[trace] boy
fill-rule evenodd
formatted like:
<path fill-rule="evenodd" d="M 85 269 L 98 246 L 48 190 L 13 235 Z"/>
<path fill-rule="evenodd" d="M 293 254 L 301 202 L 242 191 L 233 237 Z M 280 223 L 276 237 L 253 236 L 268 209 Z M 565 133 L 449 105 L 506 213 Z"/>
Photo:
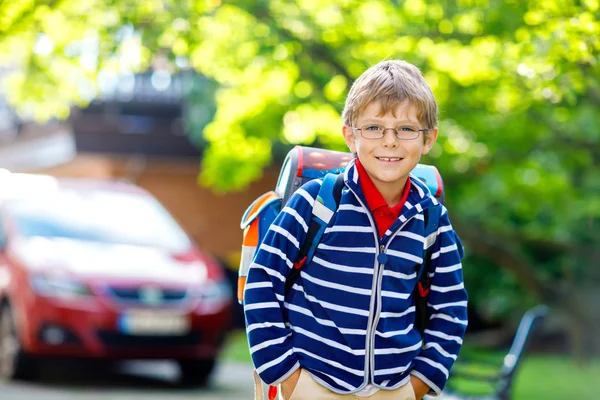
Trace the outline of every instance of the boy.
<path fill-rule="evenodd" d="M 403 61 L 388 60 L 371 67 L 355 81 L 348 95 L 343 113 L 343 136 L 355 159 L 346 168 L 340 204 L 322 238 L 311 262 L 304 265 L 289 294 L 284 299 L 284 284 L 306 235 L 321 181 L 311 181 L 296 191 L 270 228 L 250 267 L 244 294 L 244 307 L 251 355 L 260 379 L 271 385 L 279 385 L 283 400 L 346 399 L 420 399 L 426 394 L 440 395 L 460 349 L 467 324 L 467 299 L 461 268 L 462 246 L 450 224 L 446 210 L 435 199 L 423 183 L 409 175 L 423 154 L 427 154 L 437 139 L 437 105 L 430 88 L 416 67 Z M 416 270 L 425 256 L 424 208 L 441 212 L 431 263 L 431 287 L 427 302 L 431 313 L 423 338 L 415 326 L 415 302 L 413 291 L 417 282 Z"/>

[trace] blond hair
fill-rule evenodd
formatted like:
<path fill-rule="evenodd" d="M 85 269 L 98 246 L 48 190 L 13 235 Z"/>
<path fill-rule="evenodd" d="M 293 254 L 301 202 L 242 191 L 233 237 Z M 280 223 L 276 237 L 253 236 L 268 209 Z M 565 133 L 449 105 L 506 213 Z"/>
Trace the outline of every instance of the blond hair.
<path fill-rule="evenodd" d="M 353 84 L 346 99 L 345 106 L 342 114 L 343 124 L 350 126 L 354 126 L 360 114 L 370 104 L 374 101 L 380 102 L 380 114 L 384 115 L 393 111 L 397 105 L 407 100 L 417 108 L 418 118 L 425 128 L 436 128 L 438 120 L 438 110 L 437 103 L 431 89 L 417 67 L 407 62 L 400 60 L 385 60 L 367 69 Z"/>

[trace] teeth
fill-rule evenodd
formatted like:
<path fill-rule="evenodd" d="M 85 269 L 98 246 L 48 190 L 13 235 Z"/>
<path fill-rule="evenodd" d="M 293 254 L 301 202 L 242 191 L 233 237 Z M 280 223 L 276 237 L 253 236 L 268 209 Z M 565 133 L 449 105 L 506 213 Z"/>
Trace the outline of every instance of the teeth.
<path fill-rule="evenodd" d="M 401 159 L 398 157 L 391 158 L 389 157 L 378 157 L 380 160 L 385 161 L 398 161 Z"/>

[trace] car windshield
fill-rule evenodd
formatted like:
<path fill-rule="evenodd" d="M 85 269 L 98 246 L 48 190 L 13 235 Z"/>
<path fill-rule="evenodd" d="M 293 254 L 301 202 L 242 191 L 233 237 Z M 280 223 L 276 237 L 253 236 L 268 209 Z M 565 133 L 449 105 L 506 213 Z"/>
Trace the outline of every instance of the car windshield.
<path fill-rule="evenodd" d="M 173 252 L 183 252 L 189 249 L 191 244 L 186 234 L 156 199 L 146 195 L 119 192 L 99 191 L 81 191 L 65 189 L 48 197 L 20 199 L 8 205 L 8 211 L 14 218 L 16 228 L 20 235 L 28 237 L 37 236 L 52 238 L 66 238 L 107 243 L 149 246 L 163 248 Z"/>

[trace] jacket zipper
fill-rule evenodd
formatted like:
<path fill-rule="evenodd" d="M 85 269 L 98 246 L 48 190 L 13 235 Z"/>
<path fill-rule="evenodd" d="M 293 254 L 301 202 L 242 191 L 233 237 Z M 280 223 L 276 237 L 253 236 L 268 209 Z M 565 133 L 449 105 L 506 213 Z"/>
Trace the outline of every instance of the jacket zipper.
<path fill-rule="evenodd" d="M 377 305 L 377 295 L 371 297 L 371 302 L 369 310 L 369 314 L 365 342 L 365 376 L 366 380 L 365 384 L 369 384 L 369 377 L 375 374 L 371 372 L 371 353 L 370 344 L 369 346 L 372 327 L 372 323 L 375 319 L 375 315 L 371 311 L 376 309 Z M 363 208 L 367 211 L 367 215 L 370 221 L 371 226 L 373 230 L 376 246 L 376 250 L 373 278 L 372 291 L 376 294 L 377 284 L 378 268 L 379 264 L 377 260 L 380 250 L 384 250 L 384 245 L 380 245 L 375 222 L 369 208 L 364 203 L 354 190 L 350 186 L 349 188 L 355 196 Z"/>
<path fill-rule="evenodd" d="M 373 316 L 372 327 L 371 333 L 367 332 L 369 342 L 369 346 L 367 346 L 367 352 L 371 353 L 372 360 L 370 360 L 370 376 L 373 383 L 375 382 L 374 360 L 375 334 L 376 327 L 380 318 L 381 308 L 380 293 L 379 288 L 385 266 L 377 262 L 378 269 L 377 271 L 375 287 L 376 291 L 374 295 L 376 299 L 375 304 L 375 312 Z M 376 256 L 376 261 L 378 255 L 386 251 L 393 240 L 409 221 L 418 215 L 416 214 L 409 218 L 397 229 L 389 237 L 386 245 L 379 245 L 379 252 Z"/>
<path fill-rule="evenodd" d="M 378 261 L 378 256 L 386 251 L 390 244 L 397 235 L 404 227 L 410 221 L 419 214 L 416 214 L 407 219 L 399 228 L 395 230 L 389 238 L 386 245 L 380 244 L 379 237 L 377 233 L 377 228 L 369 208 L 364 203 L 351 186 L 347 186 L 357 199 L 361 205 L 367 212 L 374 234 L 376 245 L 376 249 L 374 269 L 374 283 L 372 286 L 373 292 L 369 312 L 373 317 L 369 316 L 366 334 L 365 369 L 365 373 L 369 376 L 372 383 L 375 383 L 374 358 L 374 352 L 375 330 L 380 318 L 380 309 L 381 301 L 379 301 L 379 286 L 380 274 L 382 275 L 384 268 Z M 367 378 L 367 385 L 369 379 Z"/>

